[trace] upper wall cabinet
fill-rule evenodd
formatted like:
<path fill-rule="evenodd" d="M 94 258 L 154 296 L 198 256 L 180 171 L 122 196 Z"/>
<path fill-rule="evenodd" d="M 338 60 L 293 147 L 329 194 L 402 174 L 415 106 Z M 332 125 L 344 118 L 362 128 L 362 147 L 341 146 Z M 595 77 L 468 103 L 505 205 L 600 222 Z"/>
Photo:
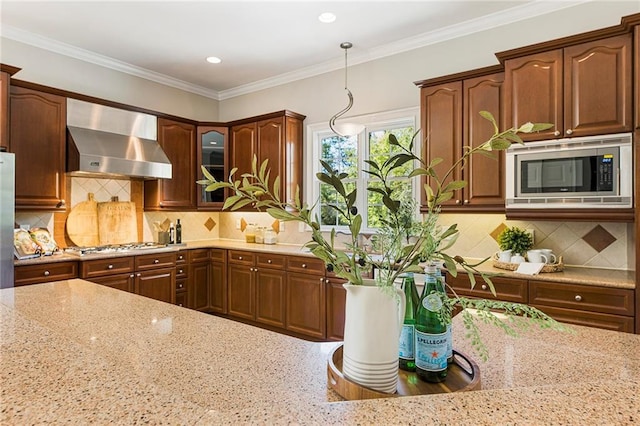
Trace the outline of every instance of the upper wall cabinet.
<path fill-rule="evenodd" d="M 288 202 L 294 199 L 296 188 L 302 189 L 302 154 L 303 132 L 302 124 L 305 116 L 288 111 L 280 112 L 232 123 L 230 130 L 229 163 L 229 168 L 238 168 L 236 176 L 251 172 L 252 160 L 255 155 L 259 166 L 264 160 L 268 160 L 268 167 L 271 171 L 270 176 L 270 185 L 274 181 L 276 176 L 280 176 L 280 196 L 282 200 Z"/>
<path fill-rule="evenodd" d="M 9 151 L 15 153 L 16 171 L 16 197 L 15 201 L 17 210 L 65 210 L 66 132 L 66 98 L 22 87 L 11 86 L 10 90 Z"/>
<path fill-rule="evenodd" d="M 196 189 L 197 191 L 195 164 L 195 152 L 196 128 L 193 124 L 171 120 L 163 118 L 158 118 L 158 141 L 172 164 L 172 178 L 145 181 L 144 197 L 145 201 L 145 210 L 175 209 L 195 209 L 196 205 Z"/>
<path fill-rule="evenodd" d="M 10 82 L 11 76 L 21 69 L 9 66 L 8 65 L 0 64 L 0 147 L 9 147 L 9 110 Z"/>
<path fill-rule="evenodd" d="M 636 25 L 634 29 L 634 44 L 635 48 L 634 57 L 635 58 L 634 62 L 635 102 L 635 120 L 636 128 L 640 129 L 640 25 Z"/>
<path fill-rule="evenodd" d="M 201 166 L 205 167 L 218 181 L 226 181 L 228 178 L 228 174 L 226 150 L 228 143 L 228 128 L 219 126 L 198 126 L 197 133 L 197 160 L 196 171 L 198 175 L 198 180 L 205 178 L 201 170 Z M 197 203 L 198 209 L 212 209 L 219 210 L 222 208 L 225 198 L 225 190 L 221 189 L 210 192 L 205 191 L 205 187 L 198 185 L 197 194 Z"/>
<path fill-rule="evenodd" d="M 626 132 L 632 130 L 632 34 L 618 36 L 516 58 L 505 61 L 505 115 L 507 127 L 517 127 L 528 121 L 554 123 L 554 127 L 547 131 L 522 136 L 526 141 Z"/>
<path fill-rule="evenodd" d="M 443 162 L 436 166 L 436 172 L 440 178 L 462 155 L 466 146 L 474 147 L 483 143 L 493 135 L 493 125 L 480 116 L 479 112 L 484 110 L 492 113 L 500 126 L 502 122 L 502 112 L 501 108 L 503 73 L 493 73 L 476 77 L 429 86 L 423 85 L 421 91 L 421 124 L 425 142 L 423 153 L 428 162 L 435 158 L 442 158 Z M 504 159 L 501 152 L 493 159 L 478 154 L 471 158 L 464 169 L 456 168 L 452 179 L 468 181 L 467 187 L 455 192 L 454 197 L 443 204 L 442 211 L 474 212 L 504 212 Z M 422 197 L 422 208 L 426 210 L 426 200 L 423 192 Z"/>

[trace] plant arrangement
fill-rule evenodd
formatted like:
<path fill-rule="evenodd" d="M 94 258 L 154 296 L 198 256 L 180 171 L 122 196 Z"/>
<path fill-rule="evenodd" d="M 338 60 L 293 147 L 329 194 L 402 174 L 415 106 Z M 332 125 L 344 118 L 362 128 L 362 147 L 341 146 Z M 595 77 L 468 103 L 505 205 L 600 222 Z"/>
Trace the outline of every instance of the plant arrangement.
<path fill-rule="evenodd" d="M 515 226 L 510 228 L 506 228 L 499 234 L 498 239 L 499 246 L 501 250 L 512 250 L 512 254 L 518 254 L 523 255 L 533 247 L 533 242 L 530 234 L 526 231 Z"/>
<path fill-rule="evenodd" d="M 481 115 L 492 123 L 495 133 L 485 142 L 475 147 L 466 147 L 462 156 L 440 177 L 434 168 L 443 161 L 438 157 L 427 163 L 413 152 L 416 133 L 407 146 L 403 146 L 392 133 L 388 135 L 388 143 L 397 150 L 381 163 L 371 160 L 364 160 L 369 168 L 363 171 L 371 176 L 373 183 L 366 189 L 380 195 L 386 212 L 377 236 L 383 243 L 385 250 L 374 257 L 356 244 L 362 228 L 362 217 L 355 205 L 357 194 L 356 189 L 348 191 L 344 181 L 348 175 L 333 169 L 328 163 L 320 161 L 324 170 L 316 174 L 317 179 L 333 188 L 338 195 L 338 202 L 329 206 L 348 223 L 352 241 L 341 247 L 336 246 L 336 231 L 322 232 L 319 218 L 313 213 L 314 207 L 302 202 L 298 190 L 292 202 L 286 202 L 279 194 L 280 176 L 271 182 L 267 159 L 259 166 L 254 156 L 251 173 L 236 176 L 237 169 L 231 170 L 228 181 L 218 181 L 203 167 L 205 179 L 198 181 L 208 192 L 227 187 L 231 194 L 225 201 L 223 209 L 236 210 L 251 203 L 260 211 L 265 211 L 277 220 L 303 222 L 311 232 L 311 240 L 305 244 L 312 254 L 324 261 L 329 271 L 355 285 L 363 284 L 363 278 L 373 267 L 387 273 L 377 274 L 377 285 L 390 291 L 396 278 L 408 272 L 424 273 L 420 262 L 440 263 L 454 278 L 460 269 L 468 273 L 472 289 L 476 283 L 474 274 L 480 275 L 495 296 L 495 290 L 490 275 L 475 268 L 489 258 L 477 263 L 470 263 L 460 256 L 447 254 L 459 236 L 456 223 L 446 228 L 439 226 L 437 222 L 441 204 L 453 197 L 455 191 L 467 186 L 465 181 L 452 179 L 454 170 L 464 167 L 471 156 L 476 154 L 494 157 L 493 152 L 507 149 L 513 143 L 523 143 L 517 133 L 530 133 L 550 128 L 550 124 L 527 124 L 500 132 L 492 115 L 484 110 Z M 474 308 L 476 316 L 465 309 L 462 314 L 468 337 L 482 358 L 486 359 L 488 355 L 474 323 L 475 319 L 495 324 L 511 335 L 517 334 L 516 329 L 530 324 L 521 317 L 531 318 L 542 327 L 559 329 L 563 327 L 537 309 L 521 304 L 492 300 L 460 298 L 451 288 L 454 296 L 448 300 L 451 307 Z M 397 178 L 397 170 L 408 163 L 416 166 L 403 179 L 428 178 L 424 186 L 428 210 L 421 221 L 408 220 L 409 212 L 416 207 L 415 201 L 398 194 L 391 177 Z M 507 322 L 490 313 L 493 309 L 507 313 Z"/>

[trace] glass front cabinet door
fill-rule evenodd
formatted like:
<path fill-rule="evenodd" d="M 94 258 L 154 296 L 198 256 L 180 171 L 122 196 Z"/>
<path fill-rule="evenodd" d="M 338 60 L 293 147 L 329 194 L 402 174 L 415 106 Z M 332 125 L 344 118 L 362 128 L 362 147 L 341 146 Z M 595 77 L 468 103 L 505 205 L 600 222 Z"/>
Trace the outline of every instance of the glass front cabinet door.
<path fill-rule="evenodd" d="M 212 126 L 198 126 L 198 179 L 205 179 L 200 166 L 204 166 L 217 180 L 222 180 L 226 181 L 228 178 L 228 170 L 225 150 L 228 142 L 228 130 L 226 127 Z M 209 192 L 205 191 L 205 186 L 200 186 L 198 198 L 198 208 L 209 208 L 219 210 L 222 208 L 226 195 L 224 189 Z"/>

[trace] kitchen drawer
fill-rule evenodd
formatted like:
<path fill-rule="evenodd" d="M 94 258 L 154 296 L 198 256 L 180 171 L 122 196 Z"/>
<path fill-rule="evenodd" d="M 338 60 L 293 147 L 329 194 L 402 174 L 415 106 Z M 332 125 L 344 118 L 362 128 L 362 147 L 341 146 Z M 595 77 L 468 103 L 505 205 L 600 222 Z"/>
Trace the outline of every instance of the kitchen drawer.
<path fill-rule="evenodd" d="M 97 277 L 92 278 L 88 279 L 89 281 L 116 289 L 125 291 L 130 292 L 134 292 L 134 273 L 125 273 L 123 274 L 116 274 Z"/>
<path fill-rule="evenodd" d="M 286 263 L 286 257 L 282 255 L 273 254 L 259 253 L 256 257 L 256 266 L 270 268 L 276 268 L 284 270 Z"/>
<path fill-rule="evenodd" d="M 194 249 L 189 251 L 189 262 L 192 263 L 208 262 L 210 260 L 210 256 L 209 249 Z"/>
<path fill-rule="evenodd" d="M 186 264 L 187 262 L 188 255 L 188 251 L 184 250 L 180 250 L 176 255 L 176 265 Z"/>
<path fill-rule="evenodd" d="M 554 307 L 535 305 L 532 306 L 542 311 L 556 320 L 562 322 L 572 324 L 599 328 L 623 332 L 634 333 L 634 318 L 632 317 L 608 314 Z"/>
<path fill-rule="evenodd" d="M 449 286 L 453 288 L 458 295 L 475 297 L 520 303 L 527 303 L 528 294 L 527 293 L 527 280 L 516 279 L 514 278 L 496 277 L 490 278 L 495 287 L 496 295 L 494 298 L 488 285 L 484 282 L 480 276 L 476 276 L 476 283 L 474 289 L 471 289 L 470 280 L 467 274 L 463 272 L 459 272 L 457 277 L 453 277 L 447 273 L 446 281 Z"/>
<path fill-rule="evenodd" d="M 80 261 L 80 278 L 88 278 L 114 274 L 129 273 L 133 272 L 134 268 L 134 256 L 126 256 L 122 257 L 103 259 Z"/>
<path fill-rule="evenodd" d="M 211 249 L 210 252 L 210 258 L 212 261 L 225 262 L 226 262 L 227 256 L 227 251 L 223 249 Z"/>
<path fill-rule="evenodd" d="M 187 279 L 188 277 L 188 272 L 189 268 L 186 263 L 184 264 L 176 264 L 176 278 L 179 279 Z"/>
<path fill-rule="evenodd" d="M 634 291 L 625 289 L 561 283 L 555 282 L 529 281 L 529 303 L 533 305 L 541 305 L 595 312 L 629 316 L 634 316 Z"/>
<path fill-rule="evenodd" d="M 187 299 L 188 295 L 186 291 L 177 291 L 176 294 L 176 300 L 175 304 L 178 306 L 183 307 L 187 307 Z"/>
<path fill-rule="evenodd" d="M 175 267 L 176 263 L 176 255 L 175 251 L 170 253 L 160 253 L 137 256 L 135 258 L 135 270 L 143 270 L 159 268 L 164 267 Z"/>
<path fill-rule="evenodd" d="M 289 256 L 288 261 L 287 267 L 288 271 L 297 272 L 307 273 L 317 275 L 325 275 L 325 265 L 323 261 L 319 259 L 307 257 Z"/>
<path fill-rule="evenodd" d="M 255 263 L 256 253 L 244 251 L 233 250 L 229 250 L 229 263 L 247 265 L 253 266 Z"/>
<path fill-rule="evenodd" d="M 68 262 L 58 262 L 34 265 L 23 265 L 15 267 L 14 282 L 16 286 L 41 283 L 77 278 L 78 276 L 78 263 L 74 261 Z"/>
<path fill-rule="evenodd" d="M 187 289 L 187 280 L 185 279 L 178 279 L 178 276 L 176 276 L 176 291 L 186 291 Z"/>

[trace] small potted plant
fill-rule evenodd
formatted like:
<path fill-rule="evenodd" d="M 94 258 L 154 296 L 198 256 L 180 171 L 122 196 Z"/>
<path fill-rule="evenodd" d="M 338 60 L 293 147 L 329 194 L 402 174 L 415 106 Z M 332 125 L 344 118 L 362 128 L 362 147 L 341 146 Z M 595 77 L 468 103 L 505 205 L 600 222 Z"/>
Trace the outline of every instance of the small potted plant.
<path fill-rule="evenodd" d="M 533 242 L 530 234 L 525 230 L 524 230 L 515 226 L 510 228 L 506 228 L 499 234 L 498 239 L 500 250 L 505 251 L 509 251 L 509 249 L 514 256 L 523 256 L 533 247 Z"/>

